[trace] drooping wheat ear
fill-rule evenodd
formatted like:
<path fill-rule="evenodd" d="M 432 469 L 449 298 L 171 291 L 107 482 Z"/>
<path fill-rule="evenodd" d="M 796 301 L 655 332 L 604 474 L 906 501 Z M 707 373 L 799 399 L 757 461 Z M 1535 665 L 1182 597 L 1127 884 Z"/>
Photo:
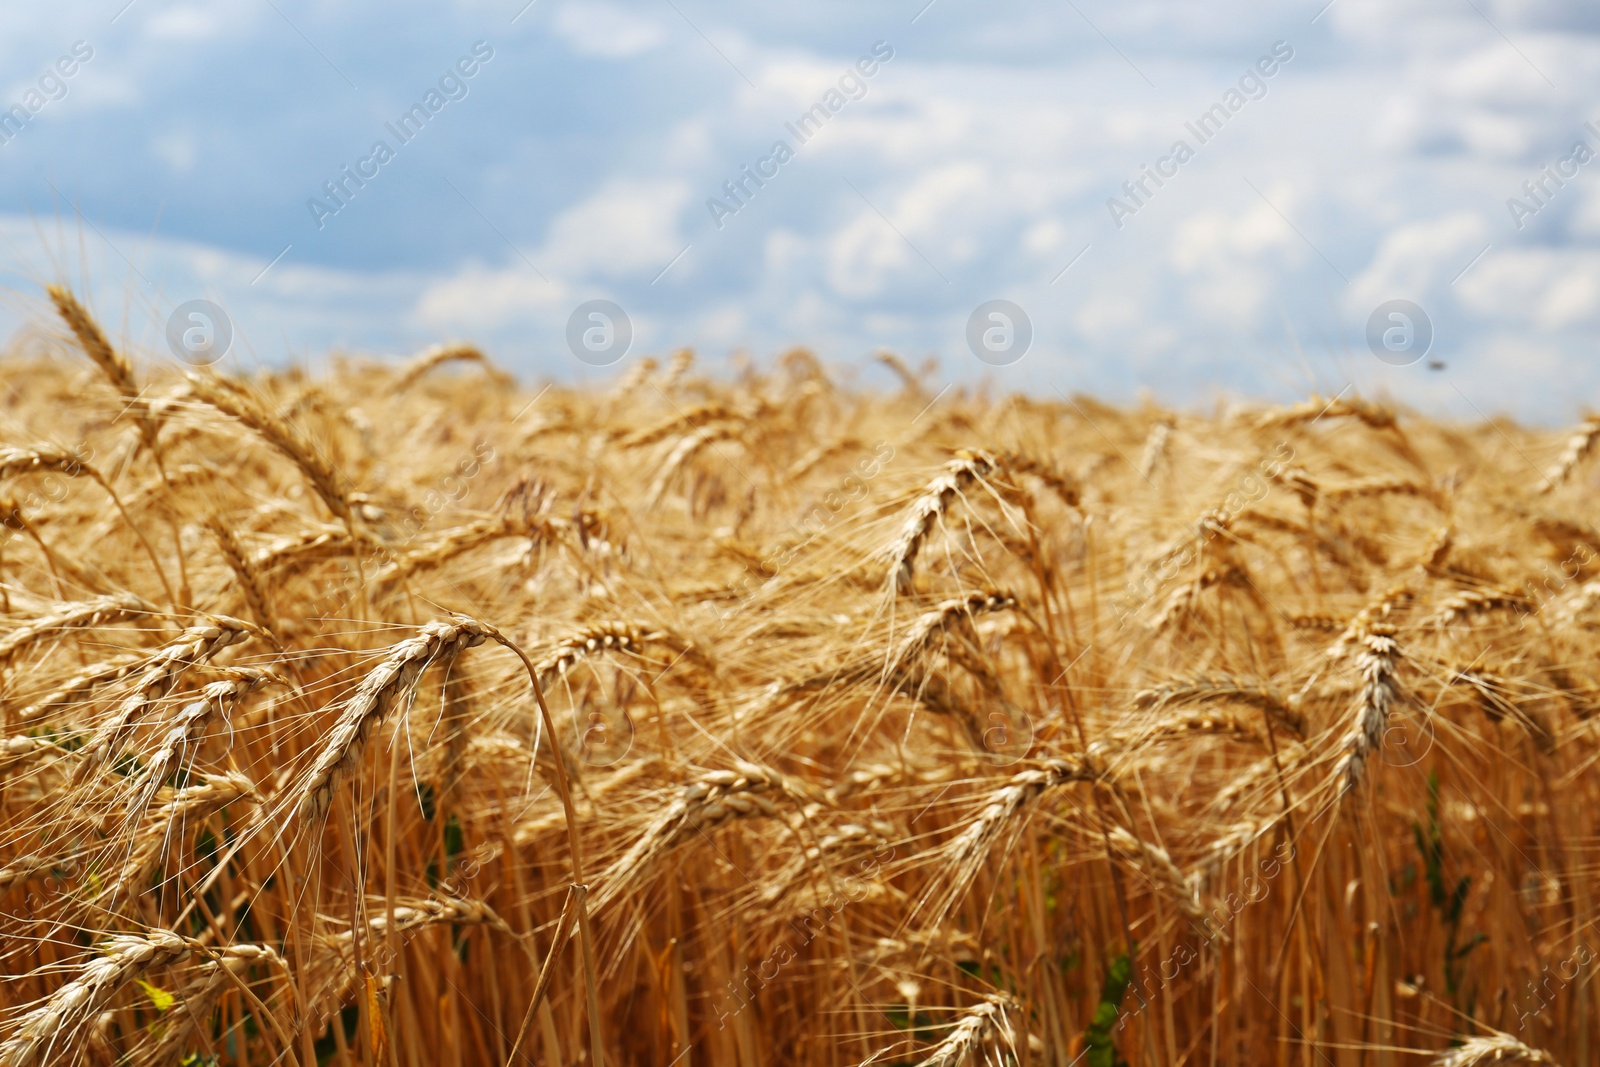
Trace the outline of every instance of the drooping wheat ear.
<path fill-rule="evenodd" d="M 1327 401 L 1313 394 L 1308 400 L 1292 406 L 1270 410 L 1259 417 L 1255 423 L 1256 429 L 1283 428 L 1308 424 L 1323 418 L 1352 417 L 1375 429 L 1385 429 L 1397 426 L 1394 413 L 1387 408 L 1356 398 Z"/>
<path fill-rule="evenodd" d="M 880 820 L 869 820 L 870 825 L 848 823 L 832 828 L 817 838 L 815 844 L 808 844 L 781 869 L 771 875 L 768 884 L 759 892 L 759 900 L 768 907 L 814 877 L 819 865 L 842 870 L 845 864 L 865 853 L 888 847 L 900 836 L 893 825 Z M 816 813 L 808 811 L 808 818 Z"/>
<path fill-rule="evenodd" d="M 23 624 L 0 640 L 0 667 L 4 667 L 18 654 L 40 639 L 58 631 L 81 627 L 94 627 L 118 618 L 140 613 L 150 613 L 155 610 L 137 596 L 124 592 L 82 601 L 62 604 L 53 612 Z"/>
<path fill-rule="evenodd" d="M 275 630 L 275 620 L 259 575 L 242 548 L 231 528 L 217 516 L 211 516 L 205 524 L 216 542 L 223 558 L 236 577 L 246 608 L 259 627 L 270 634 Z"/>
<path fill-rule="evenodd" d="M 975 481 L 986 477 L 996 470 L 996 461 L 992 455 L 981 451 L 963 450 L 942 466 L 941 473 L 931 480 L 910 506 L 900 533 L 891 544 L 887 552 L 890 562 L 887 574 L 887 587 L 892 596 L 912 591 L 916 559 L 934 524 L 944 516 L 956 498 Z"/>
<path fill-rule="evenodd" d="M 646 357 L 638 361 L 623 375 L 618 379 L 611 395 L 613 400 L 625 399 L 644 385 L 660 366 L 655 358 Z"/>
<path fill-rule="evenodd" d="M 117 756 L 131 731 L 149 708 L 164 694 L 188 667 L 206 661 L 226 647 L 246 640 L 257 630 L 251 624 L 228 616 L 206 616 L 202 624 L 189 627 L 174 641 L 151 654 L 135 678 L 131 692 L 98 727 L 87 743 L 78 752 L 80 761 L 74 773 L 74 784 L 80 783 L 91 773 Z"/>
<path fill-rule="evenodd" d="M 346 529 L 326 527 L 279 539 L 258 553 L 252 561 L 253 568 L 263 577 L 290 577 L 317 560 L 351 554 L 359 548 L 361 542 L 353 538 Z"/>
<path fill-rule="evenodd" d="M 1173 425 L 1169 419 L 1160 419 L 1153 424 L 1144 443 L 1137 470 L 1143 479 L 1148 480 L 1154 475 L 1158 468 L 1165 464 Z"/>
<path fill-rule="evenodd" d="M 928 1055 L 917 1062 L 917 1067 L 963 1067 L 968 1064 L 985 1062 L 981 1057 L 985 1045 L 995 1041 L 1014 1054 L 1013 1034 L 1006 1014 L 1011 1002 L 1004 994 L 993 994 L 961 1013 L 943 1039 L 929 1051 Z M 1009 1062 L 1014 1056 L 1002 1051 L 988 1062 Z"/>
<path fill-rule="evenodd" d="M 1210 842 L 1198 870 L 1201 886 L 1208 887 L 1216 880 L 1223 866 L 1257 841 L 1273 831 L 1279 822 L 1285 818 L 1281 810 L 1259 818 L 1241 820 L 1226 827 L 1221 834 Z"/>
<path fill-rule="evenodd" d="M 393 645 L 386 659 L 362 680 L 335 724 L 302 785 L 295 808 L 303 819 L 314 819 L 327 811 L 334 791 L 357 764 L 368 736 L 396 705 L 409 698 L 424 669 L 436 660 L 449 664 L 461 651 L 479 644 L 491 635 L 492 629 L 462 616 L 451 620 L 428 623 L 417 636 Z"/>
<path fill-rule="evenodd" d="M 1309 508 L 1314 506 L 1322 490 L 1320 484 L 1304 469 L 1296 467 L 1278 467 L 1270 476 L 1271 480 L 1294 493 L 1304 507 Z"/>
<path fill-rule="evenodd" d="M 148 756 L 142 780 L 127 801 L 126 810 L 134 816 L 144 811 L 167 777 L 182 766 L 198 746 L 204 731 L 218 715 L 228 724 L 231 735 L 231 711 L 246 695 L 268 682 L 288 683 L 267 671 L 252 669 L 239 669 L 237 677 L 211 683 L 202 688 L 199 698 L 183 706 L 173 718 L 159 748 Z"/>
<path fill-rule="evenodd" d="M 1421 625 L 1428 628 L 1447 628 L 1470 613 L 1478 613 L 1499 610 L 1517 610 L 1526 609 L 1530 603 L 1527 597 L 1513 591 L 1490 589 L 1476 589 L 1462 591 L 1442 601 L 1431 615 L 1421 621 Z"/>
<path fill-rule="evenodd" d="M 443 923 L 482 925 L 516 936 L 515 932 L 493 908 L 481 901 L 446 897 L 400 903 L 394 907 L 394 934 L 408 937 L 427 927 Z M 322 940 L 319 946 L 321 959 L 315 969 L 323 977 L 320 990 L 312 995 L 313 1004 L 320 1002 L 335 1009 L 348 999 L 359 976 L 354 959 L 355 940 L 353 931 L 347 930 Z M 388 916 L 378 909 L 365 920 L 362 940 L 369 945 L 385 940 L 389 932 Z"/>
<path fill-rule="evenodd" d="M 389 391 L 393 394 L 403 393 L 430 371 L 448 362 L 457 361 L 473 362 L 479 364 L 494 378 L 504 378 L 477 346 L 459 343 L 436 346 L 416 356 L 402 367 Z"/>
<path fill-rule="evenodd" d="M 642 656 L 647 646 L 658 645 L 675 654 L 688 656 L 703 662 L 703 658 L 688 641 L 664 629 L 648 629 L 623 621 L 607 621 L 586 626 L 559 638 L 536 664 L 537 677 L 541 687 L 546 687 L 568 673 L 579 661 L 613 651 L 636 657 Z"/>
<path fill-rule="evenodd" d="M 682 438 L 668 455 L 646 492 L 643 505 L 647 509 L 654 508 L 679 470 L 702 449 L 713 446 L 718 441 L 741 439 L 741 430 L 738 425 L 727 423 L 716 423 L 700 427 Z"/>
<path fill-rule="evenodd" d="M 23 734 L 17 734 L 0 740 L 0 775 L 6 774 L 25 766 L 53 747 L 46 740 Z"/>
<path fill-rule="evenodd" d="M 144 445 L 153 451 L 159 426 L 148 405 L 142 403 L 141 390 L 126 357 L 112 346 L 98 324 L 71 291 L 62 286 L 48 285 L 47 291 L 59 315 L 72 332 L 85 353 L 129 405 Z"/>
<path fill-rule="evenodd" d="M 1592 415 L 1585 419 L 1567 440 L 1562 452 L 1555 463 L 1545 475 L 1545 480 L 1539 489 L 1540 493 L 1548 493 L 1565 482 L 1576 468 L 1593 449 L 1596 441 L 1600 439 L 1600 416 Z"/>
<path fill-rule="evenodd" d="M 1335 778 L 1341 780 L 1340 796 L 1348 795 L 1360 786 L 1369 758 L 1381 748 L 1390 713 L 1399 698 L 1397 671 L 1402 653 L 1394 638 L 1394 627 L 1383 623 L 1371 623 L 1358 643 L 1362 650 L 1357 654 L 1356 667 L 1364 681 L 1356 704 L 1353 727 L 1340 744 L 1345 754 L 1335 766 Z"/>
<path fill-rule="evenodd" d="M 1455 545 L 1455 531 L 1452 524 L 1447 523 L 1431 535 L 1420 556 L 1419 565 L 1426 570 L 1432 571 L 1443 567 L 1446 560 Z"/>
<path fill-rule="evenodd" d="M 1175 680 L 1135 693 L 1134 705 L 1144 710 L 1159 711 L 1173 705 L 1181 707 L 1222 701 L 1240 703 L 1261 709 L 1297 736 L 1302 736 L 1304 728 L 1303 717 L 1298 710 L 1290 708 L 1282 696 L 1269 686 L 1223 673 L 1216 673 Z"/>
<path fill-rule="evenodd" d="M 698 833 L 732 819 L 761 816 L 772 817 L 778 813 L 774 798 L 801 795 L 781 774 L 769 768 L 739 760 L 734 769 L 710 771 L 682 788 L 681 793 L 654 819 L 623 856 L 600 877 L 600 887 L 593 904 L 596 913 L 621 896 L 660 857 Z"/>
<path fill-rule="evenodd" d="M 904 665 L 918 661 L 926 654 L 937 639 L 955 627 L 968 627 L 977 616 L 1016 608 L 1016 598 L 1009 593 L 992 589 L 975 592 L 943 601 L 934 608 L 922 614 L 914 621 L 891 658 L 896 665 Z"/>
<path fill-rule="evenodd" d="M 659 442 L 680 433 L 718 422 L 739 421 L 740 416 L 726 405 L 716 402 L 709 402 L 676 411 L 672 416 L 650 427 L 622 437 L 618 444 L 625 449 L 644 447 Z"/>
<path fill-rule="evenodd" d="M 887 349 L 880 349 L 873 355 L 873 360 L 890 370 L 900 382 L 904 391 L 914 396 L 924 394 L 921 382 L 899 355 Z"/>
<path fill-rule="evenodd" d="M 197 783 L 171 793 L 170 799 L 163 799 L 156 816 L 140 825 L 134 833 L 133 843 L 121 868 L 94 900 L 122 901 L 131 892 L 147 883 L 163 859 L 172 852 L 174 829 L 196 831 L 215 813 L 237 801 L 257 796 L 255 783 L 239 771 L 230 771 L 222 774 L 205 776 Z"/>
<path fill-rule="evenodd" d="M 1526 1045 L 1510 1035 L 1495 1030 L 1489 1037 L 1470 1038 L 1458 1046 L 1439 1052 L 1433 1061 L 1434 1067 L 1477 1067 L 1490 1064 L 1533 1064 L 1557 1067 L 1556 1062 L 1549 1054 Z"/>
<path fill-rule="evenodd" d="M 13 858 L 0 868 L 0 893 L 19 883 L 25 882 L 39 874 L 71 861 L 71 857 L 25 854 Z"/>
<path fill-rule="evenodd" d="M 342 488 L 341 479 L 332 466 L 285 421 L 263 408 L 245 388 L 230 380 L 214 376 L 190 373 L 187 378 L 194 395 L 207 404 L 245 425 L 296 466 L 330 511 L 348 526 L 355 521 L 347 492 Z"/>
<path fill-rule="evenodd" d="M 1060 471 L 1048 462 L 1023 453 L 1005 452 L 994 457 L 996 468 L 1011 474 L 1027 474 L 1038 479 L 1069 507 L 1078 508 L 1081 498 L 1081 486 L 1075 478 Z"/>
<path fill-rule="evenodd" d="M 288 977 L 286 961 L 269 945 L 249 943 L 233 943 L 211 950 L 206 961 L 184 987 L 171 1006 L 161 1017 L 161 1027 L 136 1049 L 129 1060 L 133 1063 L 154 1065 L 182 1062 L 183 1054 L 191 1045 L 200 1028 L 210 1024 L 218 1000 L 222 994 L 244 980 L 250 968 L 263 965 Z"/>
<path fill-rule="evenodd" d="M 90 665 L 59 684 L 56 689 L 21 710 L 18 717 L 24 724 L 64 706 L 72 704 L 94 689 L 127 676 L 146 662 L 146 654 L 130 653 Z"/>
<path fill-rule="evenodd" d="M 1554 624 L 1560 627 L 1570 627 L 1600 599 L 1600 580 L 1590 580 L 1579 587 L 1561 606 L 1553 618 Z"/>
<path fill-rule="evenodd" d="M 1035 804 L 1051 789 L 1072 782 L 1092 781 L 1095 776 L 1084 762 L 1050 759 L 1037 768 L 1017 773 L 1005 785 L 991 794 L 982 808 L 962 832 L 942 847 L 942 868 L 937 873 L 930 891 L 913 911 L 913 915 L 931 901 L 934 907 L 933 925 L 938 925 L 970 887 L 998 842 L 1030 814 Z"/>
<path fill-rule="evenodd" d="M 1399 582 L 1392 586 L 1366 605 L 1346 624 L 1339 637 L 1325 652 L 1329 660 L 1336 663 L 1342 660 L 1351 648 L 1361 642 L 1372 623 L 1386 618 L 1402 607 L 1410 604 L 1416 597 L 1408 582 Z"/>
<path fill-rule="evenodd" d="M 1479 706 L 1489 720 L 1497 723 L 1508 718 L 1522 728 L 1547 753 L 1553 750 L 1554 736 L 1549 724 L 1540 713 L 1523 709 L 1514 698 L 1514 686 L 1508 679 L 1494 672 L 1479 668 L 1453 670 L 1449 676 L 1450 684 L 1462 683 L 1472 690 Z"/>
<path fill-rule="evenodd" d="M 146 712 L 191 665 L 204 662 L 226 647 L 246 640 L 258 630 L 251 624 L 228 616 L 205 616 L 205 622 L 188 628 L 174 641 L 151 654 L 134 679 L 132 690 L 100 725 L 78 753 L 80 761 L 74 773 L 74 784 L 80 783 L 92 772 L 116 758 L 130 733 Z"/>
<path fill-rule="evenodd" d="M 1198 874 L 1186 875 L 1180 870 L 1167 851 L 1161 846 L 1138 837 L 1124 827 L 1116 826 L 1109 831 L 1109 840 L 1114 850 L 1131 862 L 1156 886 L 1165 891 L 1185 916 L 1198 922 L 1203 922 L 1206 916 L 1201 895 L 1201 879 Z"/>
<path fill-rule="evenodd" d="M 177 604 L 158 557 L 140 525 L 133 522 L 120 497 L 100 472 L 72 453 L 47 446 L 28 448 L 0 447 L 0 480 L 24 473 L 57 473 L 72 477 L 85 477 L 97 484 L 108 496 L 126 524 L 141 544 L 167 596 L 169 604 Z M 19 509 L 12 505 L 6 525 L 27 527 Z M 59 565 L 61 559 L 49 550 L 36 532 L 28 528 L 41 549 Z"/>
<path fill-rule="evenodd" d="M 10 1037 L 0 1047 L 0 1067 L 32 1067 L 36 1064 L 71 1062 L 71 1050 L 81 1027 L 100 1013 L 120 990 L 150 971 L 182 960 L 190 951 L 190 942 L 170 931 L 155 929 L 145 935 L 119 934 L 102 945 L 102 955 L 88 963 L 76 978 L 62 986 L 42 1005 L 23 1015 Z"/>
<path fill-rule="evenodd" d="M 689 349 L 680 349 L 674 353 L 669 364 L 668 371 L 663 387 L 665 392 L 670 393 L 675 390 L 694 363 L 695 357 L 694 352 Z"/>
<path fill-rule="evenodd" d="M 70 452 L 45 445 L 31 447 L 0 447 L 0 479 L 27 473 L 58 473 L 73 477 L 82 475 L 104 484 L 99 475 L 78 456 Z"/>
<path fill-rule="evenodd" d="M 1353 498 L 1392 495 L 1411 496 L 1426 500 L 1438 507 L 1443 507 L 1443 497 L 1435 487 L 1410 479 L 1390 477 L 1366 479 L 1343 484 L 1323 487 L 1322 492 L 1324 499 L 1339 501 Z"/>

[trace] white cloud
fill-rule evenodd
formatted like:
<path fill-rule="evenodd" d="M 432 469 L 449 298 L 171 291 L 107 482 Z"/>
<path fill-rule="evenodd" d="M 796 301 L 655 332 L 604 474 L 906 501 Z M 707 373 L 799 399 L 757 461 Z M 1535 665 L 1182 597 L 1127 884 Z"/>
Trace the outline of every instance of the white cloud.
<path fill-rule="evenodd" d="M 615 59 L 629 58 L 652 50 L 665 43 L 666 33 L 658 23 L 627 9 L 608 3 L 586 0 L 582 3 L 568 2 L 559 9 L 554 20 L 554 28 L 578 54 Z"/>
<path fill-rule="evenodd" d="M 686 182 L 617 179 L 557 216 L 535 263 L 544 265 L 540 269 L 565 277 L 618 277 L 649 269 L 647 280 L 667 265 L 686 243 L 681 237 L 677 220 L 690 197 Z"/>

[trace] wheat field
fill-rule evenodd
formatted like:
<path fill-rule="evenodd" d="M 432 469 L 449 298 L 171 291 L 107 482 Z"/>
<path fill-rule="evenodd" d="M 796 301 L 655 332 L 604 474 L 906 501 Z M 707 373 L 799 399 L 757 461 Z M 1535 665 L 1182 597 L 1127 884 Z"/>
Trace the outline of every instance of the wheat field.
<path fill-rule="evenodd" d="M 949 387 L 885 354 L 899 389 L 863 391 L 801 349 L 763 367 L 701 372 L 689 354 L 635 361 L 603 386 L 526 388 L 470 346 L 441 347 L 402 365 L 335 357 L 325 372 L 192 370 L 114 344 L 72 292 L 54 287 L 48 333 L 5 356 L 0 431 L 0 1064 L 719 1065 L 1587 1064 L 1600 1055 L 1591 859 L 1599 813 L 1599 533 L 1590 521 L 1596 420 L 1564 433 L 1426 420 L 1352 394 L 1197 413 Z"/>

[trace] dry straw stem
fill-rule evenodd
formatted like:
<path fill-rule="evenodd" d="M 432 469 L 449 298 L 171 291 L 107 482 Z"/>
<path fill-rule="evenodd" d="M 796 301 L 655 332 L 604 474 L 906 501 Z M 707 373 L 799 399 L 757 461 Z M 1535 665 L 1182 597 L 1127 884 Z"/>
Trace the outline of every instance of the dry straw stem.
<path fill-rule="evenodd" d="M 1468 1039 L 1459 1046 L 1441 1052 L 1432 1060 L 1434 1067 L 1480 1067 L 1491 1064 L 1534 1064 L 1557 1067 L 1556 1061 L 1546 1053 L 1526 1045 L 1510 1035 L 1496 1031 L 1489 1036 Z"/>
<path fill-rule="evenodd" d="M 79 974 L 54 993 L 44 1004 L 24 1014 L 10 1036 L 0 1047 L 0 1067 L 32 1067 L 36 1064 L 66 1062 L 80 1029 L 99 1014 L 119 991 L 151 971 L 181 961 L 191 950 L 190 942 L 171 931 L 157 929 L 144 935 L 118 934 L 100 946 L 103 954 L 87 963 Z"/>
<path fill-rule="evenodd" d="M 331 512 L 349 526 L 355 522 L 348 493 L 341 487 L 341 479 L 332 466 L 281 417 L 262 408 L 244 387 L 230 380 L 191 372 L 187 377 L 193 392 L 199 399 L 246 426 L 298 467 L 308 482 Z"/>

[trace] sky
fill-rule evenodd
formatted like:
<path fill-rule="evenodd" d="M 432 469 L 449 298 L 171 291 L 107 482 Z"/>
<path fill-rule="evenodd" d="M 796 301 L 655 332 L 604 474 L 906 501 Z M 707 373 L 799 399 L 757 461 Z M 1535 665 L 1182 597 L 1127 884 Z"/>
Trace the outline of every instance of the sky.
<path fill-rule="evenodd" d="M 1600 396 L 1600 131 L 1600 7 L 1561 0 L 1069 1 L 709 4 L 702 0 L 448 0 L 401 2 L 58 0 L 10 9 L 0 51 L 0 213 L 0 336 L 46 319 L 43 284 L 70 280 L 128 346 L 150 359 L 173 359 L 195 299 L 225 315 L 233 369 L 316 360 L 334 351 L 404 358 L 442 341 L 470 341 L 526 380 L 592 381 L 686 346 L 714 368 L 806 345 L 847 380 L 888 385 L 876 351 L 937 362 L 928 382 L 1205 407 L 1231 396 L 1277 401 L 1352 391 L 1434 413 L 1567 423 Z"/>

